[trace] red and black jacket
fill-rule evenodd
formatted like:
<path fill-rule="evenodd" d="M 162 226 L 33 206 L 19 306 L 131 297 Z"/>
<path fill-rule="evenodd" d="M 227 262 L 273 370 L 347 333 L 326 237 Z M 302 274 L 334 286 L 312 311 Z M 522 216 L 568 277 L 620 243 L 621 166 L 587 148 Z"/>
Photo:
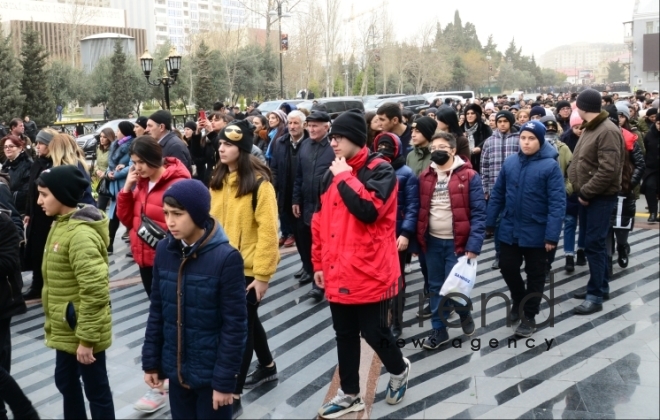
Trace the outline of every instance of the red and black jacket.
<path fill-rule="evenodd" d="M 321 186 L 321 205 L 313 215 L 312 224 L 313 243 L 312 260 L 315 271 L 324 271 L 326 296 L 329 302 L 345 304 L 360 304 L 377 302 L 393 297 L 397 292 L 397 280 L 400 274 L 395 234 L 397 213 L 397 180 L 395 172 L 390 164 L 364 147 L 357 155 L 346 162 L 353 170 L 334 176 L 329 170 L 324 177 Z"/>

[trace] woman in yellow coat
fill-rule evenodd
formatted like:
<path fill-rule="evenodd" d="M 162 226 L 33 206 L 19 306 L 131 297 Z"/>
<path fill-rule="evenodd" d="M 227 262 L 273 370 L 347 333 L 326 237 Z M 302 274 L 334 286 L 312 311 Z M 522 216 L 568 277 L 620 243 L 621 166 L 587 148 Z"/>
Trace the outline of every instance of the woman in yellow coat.
<path fill-rule="evenodd" d="M 239 250 L 243 258 L 246 283 L 248 314 L 248 336 L 240 372 L 234 394 L 233 411 L 235 419 L 242 411 L 240 396 L 244 388 L 254 388 L 265 382 L 277 380 L 277 370 L 267 342 L 267 336 L 258 316 L 257 309 L 268 288 L 268 282 L 275 273 L 280 259 L 278 237 L 278 215 L 275 191 L 270 181 L 271 176 L 269 168 L 252 155 L 253 134 L 248 121 L 242 120 L 226 126 L 220 133 L 219 160 L 210 183 L 211 201 L 211 215 L 218 220 L 223 227 L 232 246 Z M 257 353 L 258 363 L 256 370 L 247 376 L 253 351 Z"/>

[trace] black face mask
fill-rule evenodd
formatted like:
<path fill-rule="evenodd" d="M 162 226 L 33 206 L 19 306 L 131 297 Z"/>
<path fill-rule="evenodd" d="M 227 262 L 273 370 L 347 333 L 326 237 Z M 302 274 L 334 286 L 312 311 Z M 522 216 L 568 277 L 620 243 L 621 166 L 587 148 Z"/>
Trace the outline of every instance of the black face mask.
<path fill-rule="evenodd" d="M 445 164 L 449 161 L 450 156 L 448 152 L 444 150 L 436 150 L 431 153 L 431 161 L 432 161 L 438 165 L 441 166 Z"/>

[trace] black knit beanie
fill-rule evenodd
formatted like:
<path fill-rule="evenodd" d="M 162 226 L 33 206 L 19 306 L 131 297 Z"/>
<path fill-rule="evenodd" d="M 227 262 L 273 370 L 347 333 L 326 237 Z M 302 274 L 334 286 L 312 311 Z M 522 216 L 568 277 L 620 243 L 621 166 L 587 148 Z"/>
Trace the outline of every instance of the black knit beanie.
<path fill-rule="evenodd" d="M 437 121 L 430 117 L 422 117 L 415 120 L 412 125 L 412 129 L 417 129 L 429 142 L 434 134 L 437 128 Z"/>
<path fill-rule="evenodd" d="M 476 114 L 477 118 L 477 122 L 480 119 L 483 113 L 481 106 L 477 104 L 471 104 L 467 106 L 466 106 L 465 110 L 466 114 L 468 111 L 472 111 Z"/>
<path fill-rule="evenodd" d="M 141 129 L 146 129 L 147 126 L 148 118 L 144 116 L 141 116 L 137 118 L 135 124 L 136 124 L 143 128 Z"/>
<path fill-rule="evenodd" d="M 248 153 L 252 152 L 253 140 L 254 136 L 253 129 L 251 129 L 249 121 L 245 120 L 232 120 L 224 129 L 220 131 L 220 139 L 235 145 L 240 149 Z"/>
<path fill-rule="evenodd" d="M 558 101 L 555 108 L 558 113 L 561 109 L 566 107 L 571 108 L 571 106 L 570 102 L 563 100 L 559 101 Z"/>
<path fill-rule="evenodd" d="M 513 114 L 509 111 L 503 110 L 501 111 L 497 112 L 495 121 L 497 122 L 501 117 L 506 118 L 509 122 L 511 126 L 513 126 L 515 122 L 515 118 Z"/>
<path fill-rule="evenodd" d="M 596 113 L 601 113 L 602 98 L 600 93 L 594 89 L 588 88 L 579 94 L 577 98 L 577 108 L 585 112 Z"/>
<path fill-rule="evenodd" d="M 184 128 L 190 128 L 194 133 L 197 129 L 197 124 L 193 121 L 188 121 L 184 124 Z"/>
<path fill-rule="evenodd" d="M 74 208 L 83 196 L 84 192 L 89 186 L 89 182 L 84 176 L 78 167 L 73 165 L 65 165 L 44 170 L 39 177 L 59 202 L 68 207 Z"/>
<path fill-rule="evenodd" d="M 149 119 L 153 121 L 157 124 L 164 124 L 167 131 L 171 130 L 172 122 L 172 116 L 170 112 L 166 110 L 159 110 L 150 115 Z"/>
<path fill-rule="evenodd" d="M 210 207 L 211 199 L 208 187 L 198 180 L 190 179 L 176 181 L 167 189 L 163 195 L 163 199 L 170 197 L 174 198 L 178 203 L 182 205 L 189 214 L 194 223 L 200 228 L 204 228 L 207 221 L 210 217 Z"/>
<path fill-rule="evenodd" d="M 337 135 L 345 137 L 358 146 L 363 147 L 366 145 L 367 131 L 366 121 L 362 112 L 358 109 L 352 109 L 343 113 L 336 118 L 332 124 L 331 131 L 327 134 L 330 138 Z"/>

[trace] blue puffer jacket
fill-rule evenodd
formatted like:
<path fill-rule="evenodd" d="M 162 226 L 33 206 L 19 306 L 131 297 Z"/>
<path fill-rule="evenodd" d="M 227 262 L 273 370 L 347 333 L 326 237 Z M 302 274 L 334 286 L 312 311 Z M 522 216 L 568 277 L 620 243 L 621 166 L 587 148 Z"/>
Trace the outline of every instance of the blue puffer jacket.
<path fill-rule="evenodd" d="M 378 143 L 386 136 L 391 138 L 395 144 L 395 156 L 391 163 L 396 174 L 398 182 L 397 209 L 396 235 L 405 237 L 411 241 L 415 239 L 416 234 L 419 209 L 419 182 L 413 170 L 405 164 L 406 160 L 405 155 L 401 152 L 403 148 L 402 143 L 399 137 L 392 133 L 384 132 L 375 137 L 373 146 L 374 150 L 378 152 Z M 390 158 L 384 156 L 387 161 Z"/>
<path fill-rule="evenodd" d="M 517 244 L 522 247 L 543 248 L 546 243 L 557 244 L 562 227 L 566 205 L 564 180 L 557 161 L 558 152 L 551 144 L 544 142 L 540 150 L 532 156 L 525 155 L 522 150 L 506 159 L 491 194 L 487 212 L 487 227 L 493 228 L 498 215 L 502 211 L 498 239 L 507 244 Z"/>
<path fill-rule="evenodd" d="M 114 172 L 114 179 L 110 182 L 109 187 L 110 191 L 116 197 L 123 188 L 125 184 L 127 176 L 129 172 L 131 164 L 129 152 L 129 148 L 134 139 L 132 138 L 120 146 L 118 145 L 119 139 L 111 143 L 108 158 L 108 171 Z M 110 207 L 107 214 L 111 218 L 115 218 L 115 209 L 117 201 L 114 198 L 110 203 Z M 121 164 L 125 167 L 119 171 L 116 171 L 116 167 Z"/>
<path fill-rule="evenodd" d="M 176 379 L 194 389 L 211 386 L 216 391 L 230 393 L 234 391 L 241 364 L 247 336 L 247 310 L 243 261 L 239 252 L 231 246 L 222 227 L 215 220 L 211 219 L 207 222 L 205 235 L 184 255 L 181 242 L 169 235 L 158 244 L 153 270 L 153 280 L 150 310 L 142 353 L 142 365 L 145 372 L 163 372 L 168 379 Z M 180 361 L 176 357 L 180 351 Z"/>

